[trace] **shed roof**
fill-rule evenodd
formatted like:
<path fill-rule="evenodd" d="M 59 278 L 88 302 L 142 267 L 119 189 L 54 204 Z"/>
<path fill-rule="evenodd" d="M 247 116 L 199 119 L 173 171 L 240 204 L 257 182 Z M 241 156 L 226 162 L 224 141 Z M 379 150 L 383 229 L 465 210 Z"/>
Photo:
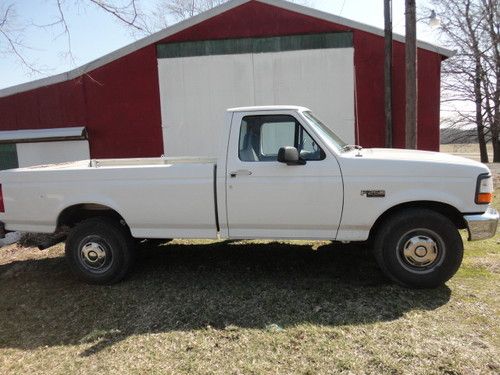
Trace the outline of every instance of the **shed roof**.
<path fill-rule="evenodd" d="M 0 144 L 9 143 L 22 143 L 43 142 L 67 140 L 82 140 L 87 138 L 87 132 L 85 127 L 70 127 L 66 128 L 35 129 L 0 131 Z"/>
<path fill-rule="evenodd" d="M 384 37 L 384 30 L 379 28 L 365 24 L 332 14 L 308 7 L 282 0 L 231 0 L 223 4 L 166 28 L 110 53 L 72 70 L 52 76 L 13 86 L 0 90 L 0 97 L 3 97 L 45 86 L 70 80 L 78 77 L 93 70 L 147 46 L 160 41 L 168 37 L 218 15 L 249 2 L 255 1 L 316 18 Z M 454 55 L 454 51 L 422 41 L 417 41 L 417 47 L 437 53 L 445 57 L 450 57 Z M 393 34 L 393 40 L 405 43 L 405 37 L 398 34 Z"/>

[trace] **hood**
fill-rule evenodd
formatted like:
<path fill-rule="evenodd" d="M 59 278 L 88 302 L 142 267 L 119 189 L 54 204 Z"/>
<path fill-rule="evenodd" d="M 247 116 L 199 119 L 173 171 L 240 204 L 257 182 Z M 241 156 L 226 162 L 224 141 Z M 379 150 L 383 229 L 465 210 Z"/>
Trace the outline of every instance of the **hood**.
<path fill-rule="evenodd" d="M 410 161 L 444 163 L 464 165 L 470 165 L 484 167 L 482 163 L 466 158 L 445 153 L 428 151 L 384 148 L 372 148 L 370 149 L 362 149 L 361 154 L 365 157 L 373 159 L 392 160 L 405 160 Z"/>
<path fill-rule="evenodd" d="M 472 177 L 476 178 L 480 174 L 490 172 L 487 166 L 479 162 L 462 157 L 439 152 L 401 149 L 370 148 L 372 149 L 353 150 L 340 155 L 348 164 L 353 163 L 353 170 L 357 170 L 365 175 L 386 175 L 427 176 L 432 175 L 464 177 Z"/>

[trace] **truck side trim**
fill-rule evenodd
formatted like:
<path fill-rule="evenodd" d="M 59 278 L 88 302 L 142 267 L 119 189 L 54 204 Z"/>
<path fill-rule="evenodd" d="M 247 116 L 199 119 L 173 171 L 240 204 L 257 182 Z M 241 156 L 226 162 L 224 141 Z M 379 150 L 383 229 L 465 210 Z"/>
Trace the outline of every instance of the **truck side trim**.
<path fill-rule="evenodd" d="M 218 211 L 217 188 L 217 164 L 214 164 L 213 179 L 214 202 L 214 209 L 215 215 L 216 229 L 218 233 L 220 232 L 220 228 Z"/>

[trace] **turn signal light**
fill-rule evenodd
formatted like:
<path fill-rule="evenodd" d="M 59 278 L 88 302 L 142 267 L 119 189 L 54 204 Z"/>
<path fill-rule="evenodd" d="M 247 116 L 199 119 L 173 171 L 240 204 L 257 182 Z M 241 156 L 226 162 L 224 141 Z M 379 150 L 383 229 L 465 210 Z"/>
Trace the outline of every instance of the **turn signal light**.
<path fill-rule="evenodd" d="M 479 204 L 488 204 L 492 202 L 493 194 L 491 193 L 480 193 L 477 195 L 476 202 Z"/>
<path fill-rule="evenodd" d="M 477 182 L 476 190 L 475 203 L 478 204 L 488 204 L 492 202 L 493 198 L 493 180 L 491 175 L 487 174 L 479 175 Z"/>

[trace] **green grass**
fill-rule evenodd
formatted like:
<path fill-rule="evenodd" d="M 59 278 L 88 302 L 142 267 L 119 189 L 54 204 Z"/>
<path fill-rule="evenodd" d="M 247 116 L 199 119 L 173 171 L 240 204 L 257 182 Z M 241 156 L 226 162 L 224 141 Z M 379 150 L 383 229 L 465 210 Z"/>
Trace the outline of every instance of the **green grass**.
<path fill-rule="evenodd" d="M 115 286 L 97 287 L 82 284 L 75 280 L 66 267 L 61 246 L 43 252 L 30 248 L 0 248 L 0 373 L 5 374 L 17 373 L 56 374 L 91 374 L 100 373 L 165 374 L 219 373 L 224 374 L 300 373 L 305 374 L 328 373 L 459 374 L 499 373 L 499 337 L 500 235 L 493 240 L 466 243 L 465 263 L 455 277 L 443 287 L 433 290 L 408 290 L 389 283 L 383 277 L 366 249 L 353 246 L 339 246 L 324 242 L 286 242 L 243 241 L 239 242 L 179 241 L 146 250 L 141 254 L 134 272 L 128 280 Z"/>

